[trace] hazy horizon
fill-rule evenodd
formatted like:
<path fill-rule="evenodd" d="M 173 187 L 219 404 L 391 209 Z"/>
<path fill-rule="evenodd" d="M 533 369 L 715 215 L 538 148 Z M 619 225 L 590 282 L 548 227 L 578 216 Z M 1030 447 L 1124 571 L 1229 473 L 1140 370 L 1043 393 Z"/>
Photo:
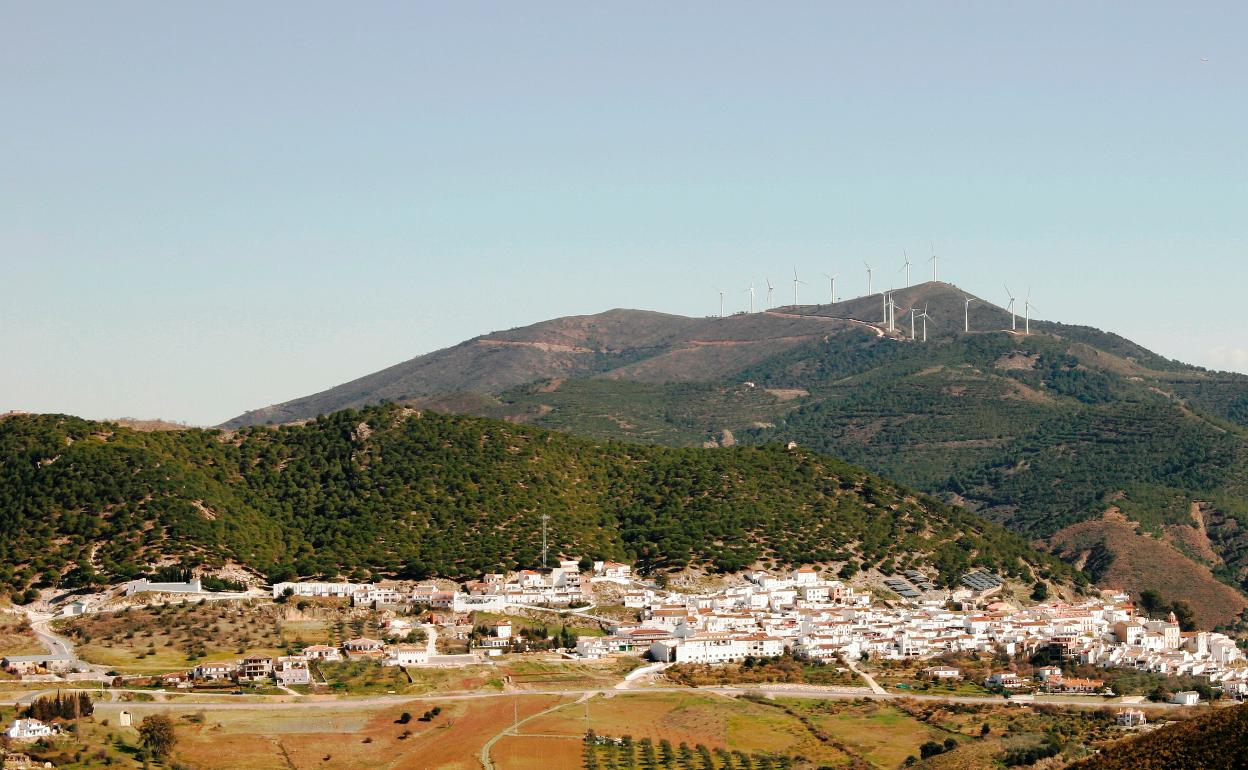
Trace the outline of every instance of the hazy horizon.
<path fill-rule="evenodd" d="M 244 411 L 306 395 L 489 331 L 622 306 L 699 316 L 718 312 L 717 285 L 731 290 L 729 310 L 744 309 L 748 285 L 772 277 L 780 304 L 791 302 L 791 269 L 803 274 L 803 304 L 827 292 L 822 272 L 838 272 L 842 298 L 865 293 L 864 258 L 876 266 L 876 287 L 900 281 L 903 248 L 910 254 L 916 283 L 928 277 L 929 241 L 941 256 L 941 278 L 1003 306 L 1005 282 L 1021 297 L 1031 287 L 1039 318 L 1096 326 L 1188 363 L 1248 373 L 1248 334 L 1242 331 L 1241 287 L 1248 285 L 1248 149 L 1243 141 L 1248 55 L 1238 38 L 1248 19 L 1243 4 L 1058 4 L 1010 10 L 988 2 L 945 6 L 791 4 L 778 11 L 740 3 L 642 4 L 619 11 L 570 3 L 340 6 L 326 3 L 219 4 L 209 7 L 36 5 L 0 2 L 0 79 L 9 109 L 0 136 L 9 149 L 0 160 L 0 409 L 217 424 Z"/>

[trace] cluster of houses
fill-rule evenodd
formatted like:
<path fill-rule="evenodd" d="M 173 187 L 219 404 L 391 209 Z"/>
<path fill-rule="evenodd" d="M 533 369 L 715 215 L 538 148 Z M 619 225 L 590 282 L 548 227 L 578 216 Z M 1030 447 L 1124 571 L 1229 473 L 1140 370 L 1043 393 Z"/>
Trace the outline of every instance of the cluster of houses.
<path fill-rule="evenodd" d="M 1034 679 L 1030 679 L 1009 671 L 993 673 L 984 682 L 986 687 L 1007 691 L 1029 690 L 1034 689 L 1047 693 L 1072 695 L 1101 694 L 1106 692 L 1105 682 L 1099 679 L 1072 677 L 1065 677 L 1060 667 L 1043 667 L 1036 672 Z"/>
<path fill-rule="evenodd" d="M 272 591 L 274 599 L 294 597 L 346 599 L 359 606 L 384 607 L 423 607 L 460 613 L 476 611 L 500 611 L 510 606 L 574 607 L 588 603 L 593 597 L 593 583 L 609 582 L 627 586 L 632 582 L 631 566 L 617 562 L 594 561 L 590 572 L 582 572 L 577 560 L 563 560 L 556 568 L 544 571 L 522 570 L 509 573 L 492 573 L 465 584 L 462 591 L 440 587 L 434 583 L 395 583 L 381 584 L 338 582 L 287 582 L 274 584 Z"/>
<path fill-rule="evenodd" d="M 642 611 L 641 622 L 616 624 L 607 637 L 580 637 L 576 652 L 586 658 L 648 650 L 654 660 L 678 663 L 727 663 L 788 652 L 807 659 L 870 658 L 889 660 L 921 659 L 949 653 L 1049 654 L 1052 660 L 1108 667 L 1126 667 L 1168 675 L 1200 675 L 1232 696 L 1248 696 L 1248 672 L 1243 651 L 1225 634 L 1203 631 L 1183 632 L 1175 618 L 1152 619 L 1139 615 L 1126 594 L 1105 591 L 1099 598 L 1076 604 L 1055 602 L 1020 608 L 993 598 L 998 584 L 980 579 L 980 591 L 964 584 L 959 590 L 973 592 L 964 610 L 948 610 L 950 596 L 934 596 L 890 606 L 879 605 L 840 581 L 825 579 L 813 568 L 801 568 L 786 575 L 752 572 L 745 583 L 705 594 L 667 594 L 647 589 L 626 594 L 625 603 Z M 1073 693 L 1100 692 L 1105 686 L 1100 680 L 1063 677 L 1057 668 L 1039 684 L 1043 691 Z"/>
<path fill-rule="evenodd" d="M 368 638 L 346 640 L 341 646 L 313 645 L 304 648 L 300 654 L 274 657 L 263 655 L 250 655 L 234 661 L 200 663 L 188 671 L 161 675 L 156 678 L 162 686 L 186 689 L 201 685 L 224 684 L 256 684 L 273 683 L 286 687 L 314 684 L 312 662 L 317 661 L 368 660 L 384 666 L 412 666 L 425 665 L 430 659 L 425 645 L 395 644 Z"/>

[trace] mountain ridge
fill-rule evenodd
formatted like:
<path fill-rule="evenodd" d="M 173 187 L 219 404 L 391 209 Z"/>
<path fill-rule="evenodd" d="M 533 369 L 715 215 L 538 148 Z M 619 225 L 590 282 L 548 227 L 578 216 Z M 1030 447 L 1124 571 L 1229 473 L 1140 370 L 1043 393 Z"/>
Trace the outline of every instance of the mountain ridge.
<path fill-rule="evenodd" d="M 563 317 L 480 335 L 450 347 L 423 354 L 320 392 L 243 413 L 220 424 L 228 428 L 298 421 L 340 409 L 462 391 L 494 394 L 549 378 L 606 377 L 646 382 L 672 382 L 723 377 L 820 335 L 866 328 L 877 334 L 884 333 L 884 311 L 881 294 L 825 304 L 782 306 L 758 312 L 699 318 L 654 311 L 617 308 L 600 313 Z M 932 321 L 927 331 L 932 339 L 961 331 L 963 297 L 973 300 L 969 314 L 973 334 L 1010 333 L 1013 325 L 1023 330 L 1025 318 L 947 283 L 929 282 L 893 291 L 897 327 L 887 336 L 904 341 L 912 324 L 918 337 L 921 323 L 906 318 L 909 309 L 922 307 L 942 321 Z M 1036 333 L 1056 333 L 1154 368 L 1196 372 L 1200 369 L 1164 358 L 1117 335 L 1087 327 L 1032 320 Z M 691 348 L 732 343 L 770 347 L 727 360 L 703 353 L 687 360 L 657 362 L 650 359 L 690 352 Z"/>

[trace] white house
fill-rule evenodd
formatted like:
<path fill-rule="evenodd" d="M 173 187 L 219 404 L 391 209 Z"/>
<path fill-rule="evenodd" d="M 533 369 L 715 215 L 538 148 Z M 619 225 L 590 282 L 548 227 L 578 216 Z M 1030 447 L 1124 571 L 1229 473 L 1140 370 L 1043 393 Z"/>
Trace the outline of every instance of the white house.
<path fill-rule="evenodd" d="M 85 614 L 90 609 L 90 601 L 82 599 L 68 603 L 61 608 L 61 616 L 66 617 L 73 617 Z"/>
<path fill-rule="evenodd" d="M 15 741 L 33 741 L 52 736 L 55 732 L 52 727 L 36 719 L 16 719 L 4 734 L 8 738 Z"/>
<path fill-rule="evenodd" d="M 1200 701 L 1199 693 L 1192 691 L 1181 691 L 1173 693 L 1170 697 L 1169 702 L 1173 704 L 1188 706 L 1192 706 L 1197 705 Z"/>
<path fill-rule="evenodd" d="M 798 569 L 793 573 L 792 578 L 793 582 L 797 585 L 809 585 L 819 582 L 819 576 L 817 570 L 809 566 L 805 566 Z"/>
<path fill-rule="evenodd" d="M 991 687 L 1001 687 L 1007 689 L 1022 687 L 1026 685 L 1026 682 L 1013 672 L 1001 672 L 990 675 L 986 680 L 986 686 Z"/>
<path fill-rule="evenodd" d="M 312 645 L 303 649 L 304 656 L 311 659 L 330 661 L 336 661 L 341 659 L 341 654 L 338 648 L 327 645 Z"/>
<path fill-rule="evenodd" d="M 624 636 L 578 636 L 576 650 L 579 657 L 594 659 L 601 658 L 614 653 L 633 653 L 635 643 L 632 638 Z"/>
<path fill-rule="evenodd" d="M 311 678 L 308 659 L 302 656 L 283 656 L 278 658 L 272 672 L 275 679 L 279 684 L 288 685 L 311 685 Z"/>
<path fill-rule="evenodd" d="M 368 653 L 381 651 L 385 644 L 381 641 L 368 638 L 357 638 L 345 641 L 342 646 L 345 651 L 357 653 Z"/>
<path fill-rule="evenodd" d="M 1118 713 L 1116 717 L 1117 726 L 1128 727 L 1133 727 L 1142 726 L 1147 724 L 1147 720 L 1143 711 L 1138 709 L 1127 709 Z"/>
<path fill-rule="evenodd" d="M 428 662 L 427 650 L 423 646 L 409 645 L 392 645 L 387 648 L 386 656 L 383 660 L 383 665 L 390 666 L 410 666 L 423 665 Z"/>
<path fill-rule="evenodd" d="M 611 561 L 596 561 L 593 566 L 595 576 L 612 580 L 627 580 L 631 578 L 631 568 L 629 565 Z"/>
<path fill-rule="evenodd" d="M 958 679 L 962 677 L 959 669 L 951 666 L 933 666 L 924 669 L 924 673 L 935 679 Z"/>
<path fill-rule="evenodd" d="M 192 669 L 191 673 L 194 679 L 202 681 L 217 681 L 232 680 L 236 673 L 236 665 L 232 664 L 216 663 L 204 663 L 196 666 Z"/>

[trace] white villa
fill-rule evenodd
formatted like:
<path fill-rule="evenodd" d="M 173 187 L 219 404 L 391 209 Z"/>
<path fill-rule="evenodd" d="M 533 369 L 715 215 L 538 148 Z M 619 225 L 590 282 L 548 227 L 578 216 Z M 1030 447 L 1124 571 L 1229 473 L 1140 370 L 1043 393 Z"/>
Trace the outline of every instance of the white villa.
<path fill-rule="evenodd" d="M 54 728 L 36 719 L 16 719 L 9 727 L 4 734 L 10 740 L 22 742 L 34 741 L 51 736 L 55 734 Z"/>

